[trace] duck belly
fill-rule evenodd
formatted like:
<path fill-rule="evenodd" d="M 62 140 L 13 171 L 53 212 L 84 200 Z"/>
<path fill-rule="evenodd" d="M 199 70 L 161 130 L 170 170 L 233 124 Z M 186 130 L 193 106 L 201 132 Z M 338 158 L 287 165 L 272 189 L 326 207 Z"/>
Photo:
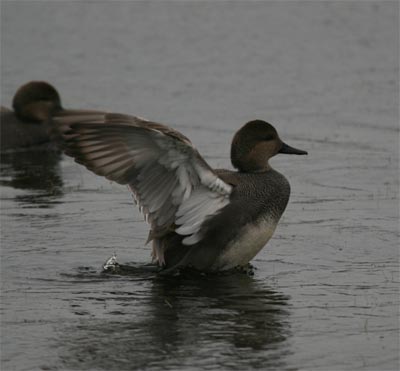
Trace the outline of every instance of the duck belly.
<path fill-rule="evenodd" d="M 213 269 L 218 270 L 225 270 L 233 268 L 237 266 L 243 266 L 249 263 L 266 244 L 272 236 L 277 226 L 277 221 L 271 218 L 259 220 L 259 222 L 245 225 L 239 232 L 237 238 L 227 245 L 218 258 L 213 266 Z"/>

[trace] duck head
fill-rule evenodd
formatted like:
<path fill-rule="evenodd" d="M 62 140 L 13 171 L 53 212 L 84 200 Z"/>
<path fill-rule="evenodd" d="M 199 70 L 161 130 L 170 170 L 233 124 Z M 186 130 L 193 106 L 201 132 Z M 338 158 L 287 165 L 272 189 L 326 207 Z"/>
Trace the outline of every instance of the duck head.
<path fill-rule="evenodd" d="M 62 109 L 60 97 L 56 89 L 51 85 L 43 81 L 32 81 L 20 87 L 14 96 L 12 105 L 16 115 L 22 120 L 36 122 L 41 122 L 46 120 L 55 112 Z"/>
<path fill-rule="evenodd" d="M 279 153 L 306 155 L 306 151 L 300 150 L 292 147 L 284 143 L 280 138 L 275 128 L 270 124 L 261 120 L 255 120 L 247 123 L 236 133 L 233 139 L 231 149 L 231 160 L 234 167 L 243 172 L 260 172 L 267 171 L 270 167 L 268 163 L 269 159 Z"/>

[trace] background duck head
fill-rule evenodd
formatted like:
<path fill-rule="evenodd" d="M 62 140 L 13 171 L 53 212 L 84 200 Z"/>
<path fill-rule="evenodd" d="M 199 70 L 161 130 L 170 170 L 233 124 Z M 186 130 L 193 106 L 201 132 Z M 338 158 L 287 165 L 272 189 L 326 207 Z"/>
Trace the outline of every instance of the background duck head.
<path fill-rule="evenodd" d="M 61 100 L 58 92 L 53 86 L 43 81 L 33 81 L 19 87 L 13 99 L 12 105 L 16 115 L 19 119 L 27 122 L 41 122 L 46 120 L 56 112 L 62 110 Z"/>
<path fill-rule="evenodd" d="M 45 124 L 52 115 L 62 110 L 61 99 L 56 89 L 51 85 L 43 81 L 32 81 L 20 87 L 15 94 L 12 104 L 14 111 L 1 106 L 1 118 L 0 122 L 1 136 L 1 146 L 0 148 L 2 152 L 12 150 L 31 147 L 51 141 Z"/>

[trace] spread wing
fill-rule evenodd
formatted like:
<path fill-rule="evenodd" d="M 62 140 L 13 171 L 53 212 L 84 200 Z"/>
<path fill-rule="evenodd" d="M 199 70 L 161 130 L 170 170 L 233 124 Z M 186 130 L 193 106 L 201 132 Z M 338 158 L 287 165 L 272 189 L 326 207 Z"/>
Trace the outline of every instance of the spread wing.
<path fill-rule="evenodd" d="M 172 230 L 185 237 L 182 244 L 193 245 L 202 239 L 202 224 L 209 217 L 216 214 L 229 203 L 229 196 L 233 188 L 219 178 L 184 135 L 166 126 L 136 117 L 118 114 L 96 113 L 80 113 L 75 111 L 72 115 L 64 114 L 55 118 L 52 126 L 53 136 L 58 138 L 67 154 L 74 157 L 76 161 L 95 173 L 120 184 L 128 185 L 145 218 L 152 225 L 150 239 L 159 237 Z"/>

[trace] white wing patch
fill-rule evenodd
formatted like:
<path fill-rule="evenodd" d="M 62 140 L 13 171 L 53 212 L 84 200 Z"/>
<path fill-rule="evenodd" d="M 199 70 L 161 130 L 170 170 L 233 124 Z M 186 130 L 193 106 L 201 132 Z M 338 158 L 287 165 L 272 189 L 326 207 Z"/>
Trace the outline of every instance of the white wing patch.
<path fill-rule="evenodd" d="M 221 209 L 229 203 L 229 197 L 215 193 L 205 187 L 199 187 L 193 191 L 189 198 L 181 204 L 176 214 L 176 224 L 180 226 L 175 230 L 179 234 L 186 236 L 183 240 L 183 244 L 188 245 L 194 244 L 201 240 L 202 237 L 201 230 L 202 225 L 206 218 L 217 213 Z"/>

